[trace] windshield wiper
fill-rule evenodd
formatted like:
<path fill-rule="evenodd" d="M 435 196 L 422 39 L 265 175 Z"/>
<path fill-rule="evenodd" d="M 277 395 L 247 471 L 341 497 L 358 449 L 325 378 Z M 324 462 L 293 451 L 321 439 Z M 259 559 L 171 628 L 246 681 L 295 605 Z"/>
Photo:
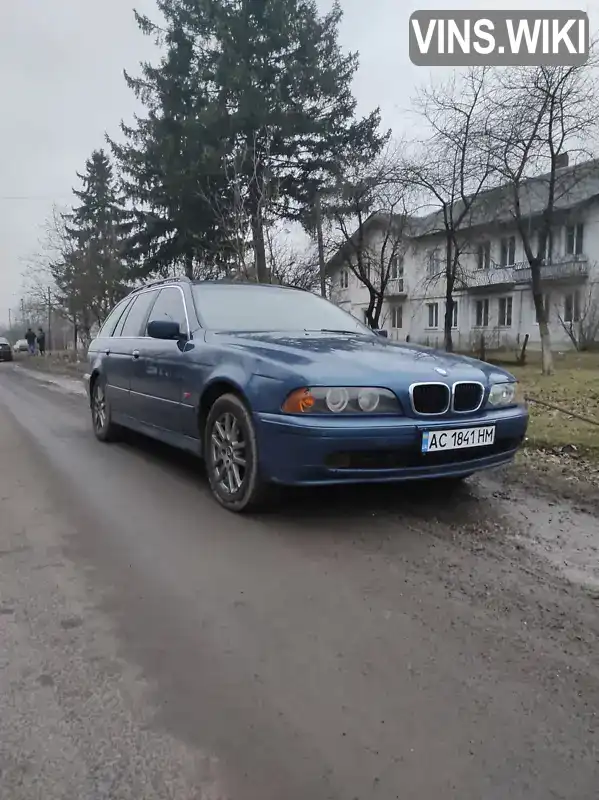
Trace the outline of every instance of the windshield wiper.
<path fill-rule="evenodd" d="M 352 331 L 340 329 L 335 329 L 321 328 L 316 332 L 331 333 L 336 334 L 359 335 L 364 335 L 359 331 Z M 309 332 L 311 331 L 306 331 Z"/>

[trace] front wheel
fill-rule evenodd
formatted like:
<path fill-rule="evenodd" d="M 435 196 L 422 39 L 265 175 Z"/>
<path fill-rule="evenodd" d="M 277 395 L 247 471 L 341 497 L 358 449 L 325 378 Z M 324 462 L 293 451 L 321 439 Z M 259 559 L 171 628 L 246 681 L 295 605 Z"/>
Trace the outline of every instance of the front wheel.
<path fill-rule="evenodd" d="M 106 396 L 105 385 L 103 379 L 99 378 L 95 382 L 92 389 L 91 398 L 92 423 L 95 436 L 99 441 L 106 442 L 112 441 L 118 438 L 119 428 L 112 422 L 110 405 Z"/>
<path fill-rule="evenodd" d="M 267 501 L 270 487 L 260 478 L 257 441 L 251 415 L 244 403 L 234 394 L 226 394 L 217 399 L 210 410 L 206 424 L 204 446 L 206 469 L 211 490 L 217 501 L 227 509 L 236 512 L 255 510 Z"/>

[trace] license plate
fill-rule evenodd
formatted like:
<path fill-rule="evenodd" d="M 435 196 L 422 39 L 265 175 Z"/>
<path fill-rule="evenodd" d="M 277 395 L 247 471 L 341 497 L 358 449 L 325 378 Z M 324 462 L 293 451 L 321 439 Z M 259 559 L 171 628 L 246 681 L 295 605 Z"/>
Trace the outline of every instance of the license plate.
<path fill-rule="evenodd" d="M 453 450 L 476 447 L 488 446 L 493 444 L 495 439 L 495 426 L 441 430 L 429 431 L 424 432 L 422 438 L 422 453 Z"/>

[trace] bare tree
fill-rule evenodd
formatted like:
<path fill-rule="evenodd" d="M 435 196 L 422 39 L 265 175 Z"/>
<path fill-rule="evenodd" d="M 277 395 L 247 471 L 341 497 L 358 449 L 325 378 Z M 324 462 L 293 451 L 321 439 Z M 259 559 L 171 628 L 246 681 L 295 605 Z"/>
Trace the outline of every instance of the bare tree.
<path fill-rule="evenodd" d="M 557 313 L 559 321 L 577 351 L 585 351 L 593 348 L 599 341 L 599 284 L 593 283 L 587 287 L 584 296 L 576 292 L 571 295 L 572 303 L 567 316 L 558 309 Z"/>
<path fill-rule="evenodd" d="M 385 300 L 394 280 L 400 287 L 403 282 L 403 260 L 407 248 L 411 221 L 408 211 L 410 207 L 410 188 L 406 181 L 399 148 L 388 148 L 373 164 L 356 162 L 348 169 L 338 189 L 337 199 L 330 204 L 326 210 L 330 232 L 329 248 L 334 252 L 328 266 L 341 265 L 368 290 L 369 300 L 366 312 L 366 321 L 373 328 L 379 328 Z"/>
<path fill-rule="evenodd" d="M 223 175 L 219 175 L 213 182 L 208 181 L 206 189 L 201 190 L 203 200 L 207 202 L 219 226 L 225 233 L 226 247 L 224 253 L 218 252 L 215 262 L 226 276 L 267 283 L 272 279 L 268 271 L 267 234 L 278 215 L 272 210 L 279 194 L 278 181 L 273 178 L 267 166 L 270 160 L 270 151 L 272 135 L 267 128 L 262 131 L 254 131 L 252 136 L 238 144 L 233 152 L 224 156 L 222 164 Z"/>
<path fill-rule="evenodd" d="M 492 96 L 496 105 L 496 113 L 488 133 L 494 168 L 508 188 L 506 199 L 517 228 L 530 269 L 532 292 L 541 338 L 543 373 L 548 374 L 554 371 L 549 328 L 543 298 L 543 265 L 552 255 L 552 230 L 564 208 L 570 206 L 577 186 L 589 173 L 588 159 L 597 130 L 597 58 L 594 54 L 587 64 L 580 66 L 557 67 L 515 68 L 495 73 Z"/>
<path fill-rule="evenodd" d="M 444 346 L 447 351 L 453 351 L 452 328 L 455 289 L 461 285 L 461 259 L 471 246 L 464 234 L 464 229 L 470 226 L 474 209 L 480 207 L 482 195 L 492 179 L 492 161 L 485 135 L 492 115 L 491 99 L 486 91 L 490 73 L 484 68 L 471 68 L 463 75 L 455 74 L 449 79 L 432 87 L 421 90 L 415 101 L 419 116 L 428 129 L 426 139 L 419 143 L 418 153 L 408 167 L 408 178 L 419 191 L 425 204 L 434 211 L 425 220 L 420 232 L 441 240 L 442 255 L 431 251 L 427 281 L 437 283 L 443 278 L 445 283 Z"/>
<path fill-rule="evenodd" d="M 318 290 L 320 271 L 319 269 L 318 254 L 313 246 L 302 248 L 292 240 L 290 230 L 286 227 L 276 227 L 272 226 L 265 231 L 265 239 L 268 274 L 272 283 L 277 283 L 311 291 Z"/>
<path fill-rule="evenodd" d="M 99 297 L 93 270 L 89 263 L 90 255 L 79 249 L 67 231 L 67 213 L 55 206 L 49 218 L 45 224 L 41 242 L 40 252 L 31 259 L 24 272 L 26 294 L 35 305 L 48 304 L 48 294 L 51 299 L 51 310 L 68 320 L 73 329 L 73 342 L 76 350 L 80 335 L 85 345 L 89 342 L 94 323 L 101 323 L 108 308 L 103 297 Z"/>

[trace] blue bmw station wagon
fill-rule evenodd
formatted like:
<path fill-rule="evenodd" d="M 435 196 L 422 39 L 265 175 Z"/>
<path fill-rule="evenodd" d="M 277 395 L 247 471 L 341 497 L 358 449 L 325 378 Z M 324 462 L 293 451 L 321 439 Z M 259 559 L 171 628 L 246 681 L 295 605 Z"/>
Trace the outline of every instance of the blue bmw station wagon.
<path fill-rule="evenodd" d="M 90 369 L 87 378 L 94 433 L 102 442 L 114 439 L 121 428 L 130 428 L 203 457 L 214 498 L 226 508 L 238 512 L 255 508 L 264 501 L 271 485 L 308 485 L 438 479 L 461 480 L 480 470 L 511 462 L 525 436 L 529 416 L 514 377 L 500 368 L 466 357 L 389 341 L 336 306 L 310 292 L 278 286 L 216 282 L 193 282 L 179 279 L 155 282 L 136 290 L 114 308 L 89 350 Z"/>

